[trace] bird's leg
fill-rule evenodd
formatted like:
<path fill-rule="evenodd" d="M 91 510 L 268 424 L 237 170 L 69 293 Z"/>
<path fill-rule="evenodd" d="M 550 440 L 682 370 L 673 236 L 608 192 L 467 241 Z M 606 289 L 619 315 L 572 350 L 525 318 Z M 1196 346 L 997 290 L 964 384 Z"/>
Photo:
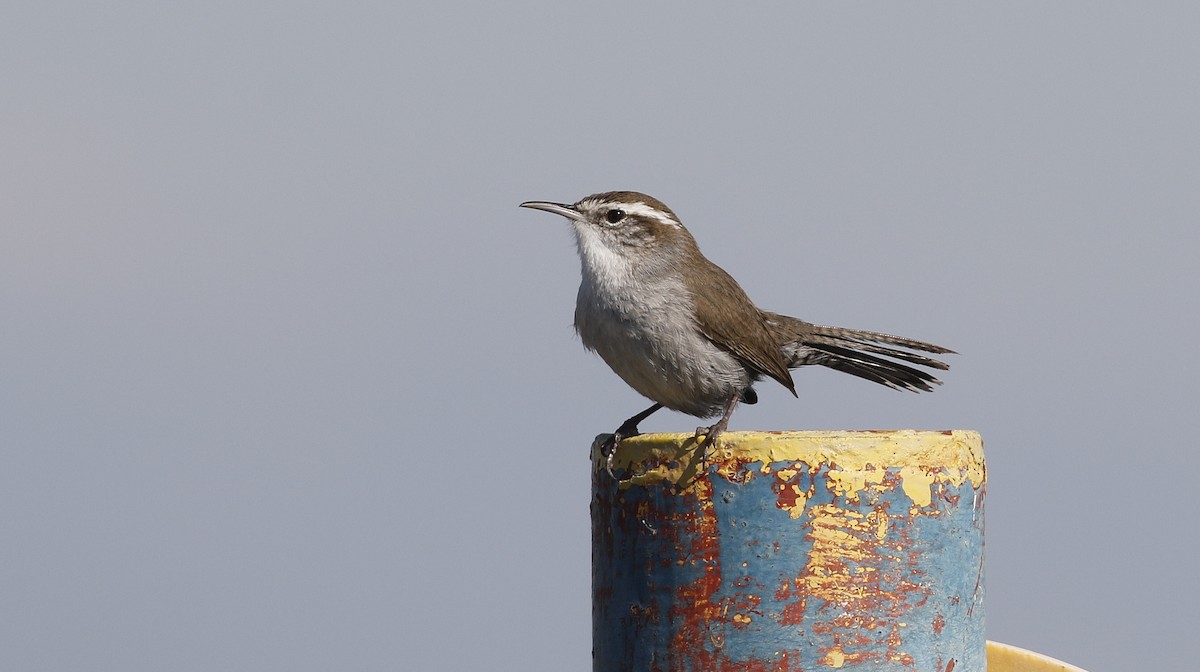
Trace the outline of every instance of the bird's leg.
<path fill-rule="evenodd" d="M 663 407 L 661 403 L 656 403 L 643 411 L 627 419 L 600 448 L 606 455 L 606 468 L 610 476 L 615 476 L 613 472 L 613 465 L 616 448 L 622 439 L 639 435 L 638 424 Z"/>
<path fill-rule="evenodd" d="M 706 464 L 708 455 L 715 444 L 716 439 L 726 430 L 732 414 L 742 397 L 742 391 L 733 393 L 726 403 L 723 415 L 716 423 L 708 427 L 697 427 L 695 437 L 698 441 L 701 435 L 706 436 L 698 447 L 703 451 L 702 459 Z"/>
<path fill-rule="evenodd" d="M 625 421 L 618 429 L 616 433 L 621 439 L 639 435 L 638 424 L 663 407 L 661 403 L 655 403 L 650 407 Z"/>

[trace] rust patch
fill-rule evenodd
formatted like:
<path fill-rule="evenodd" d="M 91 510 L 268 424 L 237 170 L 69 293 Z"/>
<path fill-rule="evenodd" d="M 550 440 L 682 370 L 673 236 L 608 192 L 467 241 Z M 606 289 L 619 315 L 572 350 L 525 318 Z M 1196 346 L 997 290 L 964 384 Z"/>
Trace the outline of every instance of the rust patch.
<path fill-rule="evenodd" d="M 805 511 L 807 503 L 815 494 L 816 480 L 811 471 L 802 464 L 797 463 L 792 466 L 775 469 L 775 478 L 770 485 L 776 497 L 775 507 L 788 512 L 790 518 L 797 519 L 802 517 Z"/>
<path fill-rule="evenodd" d="M 670 608 L 669 619 L 679 624 L 672 639 L 668 664 L 673 669 L 691 662 L 698 670 L 714 669 L 716 653 L 723 647 L 723 642 L 712 639 L 719 630 L 708 626 L 725 618 L 719 605 L 713 598 L 721 586 L 719 535 L 712 497 L 712 485 L 710 479 L 705 478 L 694 483 L 700 505 L 698 513 L 692 522 L 695 527 L 686 535 L 693 542 L 685 551 L 687 559 L 703 566 L 703 576 L 678 588 Z M 702 642 L 708 645 L 695 646 Z"/>

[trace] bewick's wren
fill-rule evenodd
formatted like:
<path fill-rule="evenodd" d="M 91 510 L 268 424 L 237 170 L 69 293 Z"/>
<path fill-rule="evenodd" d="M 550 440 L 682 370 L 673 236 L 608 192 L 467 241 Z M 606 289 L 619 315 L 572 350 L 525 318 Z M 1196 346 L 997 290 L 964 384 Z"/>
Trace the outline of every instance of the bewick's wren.
<path fill-rule="evenodd" d="M 637 424 L 662 407 L 704 418 L 721 416 L 714 425 L 696 429 L 697 438 L 704 434 L 701 450 L 708 450 L 726 428 L 738 401 L 752 404 L 758 400 L 752 385 L 766 375 L 797 395 L 789 369 L 816 363 L 898 389 L 928 391 L 941 382 L 930 374 L 886 357 L 936 369 L 949 369 L 945 363 L 907 350 L 949 354 L 953 351 L 936 345 L 882 333 L 817 325 L 758 309 L 730 275 L 702 255 L 693 237 L 664 203 L 638 192 L 621 191 L 595 194 L 571 205 L 531 200 L 520 205 L 565 216 L 572 223 L 582 264 L 582 278 L 575 311 L 575 327 L 585 347 L 594 351 L 631 387 L 656 403 L 624 422 L 608 442 L 609 456 L 620 439 L 638 434 Z"/>

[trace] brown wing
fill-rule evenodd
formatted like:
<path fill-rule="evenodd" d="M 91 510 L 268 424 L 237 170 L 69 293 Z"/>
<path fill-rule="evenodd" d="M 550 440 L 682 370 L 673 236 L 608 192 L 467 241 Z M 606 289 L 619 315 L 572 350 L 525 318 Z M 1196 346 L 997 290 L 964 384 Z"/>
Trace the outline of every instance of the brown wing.
<path fill-rule="evenodd" d="M 697 324 L 702 333 L 717 346 L 735 356 L 750 368 L 777 381 L 796 395 L 794 383 L 780 348 L 768 327 L 764 315 L 758 310 L 735 280 L 721 268 L 701 256 L 699 263 L 707 264 L 706 272 L 692 273 L 686 276 L 695 304 Z M 718 306 L 711 297 L 726 297 Z"/>

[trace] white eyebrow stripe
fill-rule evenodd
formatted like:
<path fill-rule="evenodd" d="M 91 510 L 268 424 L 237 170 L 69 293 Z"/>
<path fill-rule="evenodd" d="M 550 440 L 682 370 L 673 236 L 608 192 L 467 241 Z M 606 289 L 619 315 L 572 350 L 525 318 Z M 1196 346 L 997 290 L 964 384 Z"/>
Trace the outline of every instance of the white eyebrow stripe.
<path fill-rule="evenodd" d="M 628 203 L 614 203 L 615 206 L 623 210 L 628 214 L 656 220 L 663 224 L 678 228 L 680 225 L 674 218 L 658 209 L 640 201 Z"/>

